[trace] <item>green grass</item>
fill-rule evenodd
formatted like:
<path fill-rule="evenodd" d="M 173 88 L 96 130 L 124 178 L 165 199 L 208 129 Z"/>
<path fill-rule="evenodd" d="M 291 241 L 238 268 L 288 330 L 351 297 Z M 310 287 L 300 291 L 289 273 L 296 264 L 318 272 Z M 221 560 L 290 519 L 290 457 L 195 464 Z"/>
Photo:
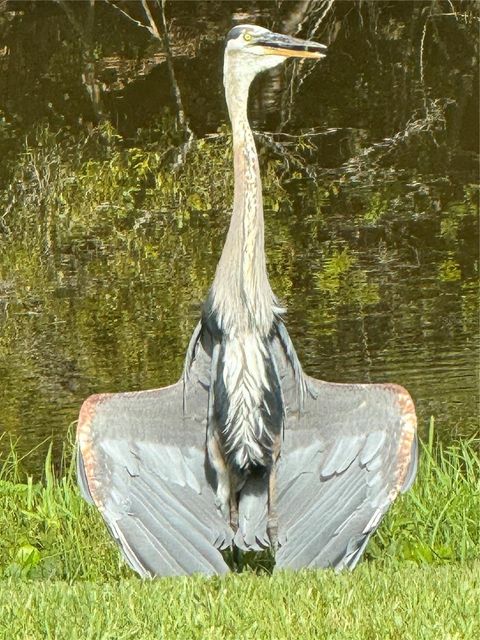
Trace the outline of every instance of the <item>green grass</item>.
<path fill-rule="evenodd" d="M 315 572 L 283 573 L 272 577 L 247 574 L 211 579 L 198 577 L 186 579 L 168 579 L 146 582 L 130 579 L 101 584 L 85 582 L 70 584 L 58 581 L 33 583 L 8 580 L 0 584 L 0 638 L 49 638 L 70 640 L 125 639 L 189 639 L 196 638 L 244 640 L 281 639 L 383 639 L 415 640 L 429 638 L 437 640 L 479 638 L 480 564 L 464 567 L 457 565 L 434 566 L 398 565 L 387 568 L 376 563 L 364 563 L 352 573 Z"/>
<path fill-rule="evenodd" d="M 0 467 L 0 638 L 113 638 L 353 638 L 480 638 L 480 463 L 477 441 L 460 441 L 445 447 L 433 441 L 433 427 L 429 443 L 423 444 L 419 476 L 413 489 L 397 501 L 367 549 L 366 560 L 353 572 L 312 571 L 268 575 L 259 567 L 220 580 L 199 577 L 142 582 L 124 565 L 96 510 L 88 505 L 78 495 L 72 462 L 56 479 L 48 456 L 41 483 L 22 475 L 14 447 L 9 451 Z"/>

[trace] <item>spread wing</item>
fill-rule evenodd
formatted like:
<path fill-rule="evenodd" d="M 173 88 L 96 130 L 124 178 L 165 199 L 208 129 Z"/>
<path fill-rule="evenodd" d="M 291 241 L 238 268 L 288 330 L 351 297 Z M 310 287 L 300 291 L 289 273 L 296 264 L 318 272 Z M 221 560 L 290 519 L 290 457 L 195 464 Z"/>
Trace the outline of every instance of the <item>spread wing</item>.
<path fill-rule="evenodd" d="M 83 495 L 98 507 L 130 566 L 142 576 L 226 573 L 228 569 L 219 550 L 232 544 L 233 533 L 215 505 L 215 476 L 206 465 L 205 440 L 211 361 L 198 340 L 200 329 L 196 328 L 187 353 L 189 380 L 158 390 L 91 396 L 82 407 L 78 428 L 78 476 Z M 412 401 L 405 390 L 394 385 L 347 385 L 322 382 L 304 376 L 287 332 L 281 326 L 273 344 L 286 412 L 286 423 L 277 475 L 277 501 L 279 545 L 276 555 L 276 568 L 325 567 L 355 567 L 371 535 L 396 496 L 410 486 L 416 474 L 416 420 Z M 234 540 L 240 548 L 256 550 L 268 546 L 266 476 L 249 479 L 241 492 L 239 509 L 240 525 Z"/>
<path fill-rule="evenodd" d="M 324 567 L 353 568 L 361 557 L 369 538 L 378 526 L 383 516 L 399 492 L 408 490 L 415 478 L 417 462 L 416 419 L 413 403 L 408 393 L 401 386 L 386 384 L 332 384 L 305 377 L 306 392 L 302 400 L 289 358 L 296 357 L 287 335 L 283 335 L 277 350 L 287 416 L 281 459 L 278 469 L 277 500 L 280 545 L 276 555 L 276 568 Z"/>
<path fill-rule="evenodd" d="M 128 564 L 143 577 L 158 575 L 188 575 L 193 573 L 220 574 L 229 570 L 219 550 L 231 545 L 233 534 L 215 506 L 214 484 L 205 460 L 205 435 L 208 395 L 209 358 L 192 336 L 192 346 L 196 349 L 195 362 L 191 367 L 185 395 L 183 381 L 165 388 L 148 391 L 97 395 L 86 400 L 81 410 L 77 433 L 78 449 L 78 476 L 83 495 L 98 507 L 112 535 L 119 545 Z"/>

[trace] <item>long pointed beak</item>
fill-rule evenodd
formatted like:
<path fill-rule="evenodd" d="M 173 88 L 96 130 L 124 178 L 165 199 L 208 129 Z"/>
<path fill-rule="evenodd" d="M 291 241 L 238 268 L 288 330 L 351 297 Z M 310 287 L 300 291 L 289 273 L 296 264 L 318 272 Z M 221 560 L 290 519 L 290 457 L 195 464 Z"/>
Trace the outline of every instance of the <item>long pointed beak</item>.
<path fill-rule="evenodd" d="M 270 54 L 288 57 L 314 58 L 319 59 L 324 57 L 328 48 L 324 45 L 316 42 L 304 40 L 281 34 L 274 33 L 270 33 L 256 40 L 255 45 L 261 47 L 265 54 Z"/>

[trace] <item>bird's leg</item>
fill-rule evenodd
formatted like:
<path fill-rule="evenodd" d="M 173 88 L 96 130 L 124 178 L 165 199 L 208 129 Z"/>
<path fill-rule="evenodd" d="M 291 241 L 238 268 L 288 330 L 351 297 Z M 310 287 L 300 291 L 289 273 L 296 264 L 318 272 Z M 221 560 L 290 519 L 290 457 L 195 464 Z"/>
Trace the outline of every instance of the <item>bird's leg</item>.
<path fill-rule="evenodd" d="M 267 525 L 267 533 L 269 537 L 271 546 L 275 552 L 278 546 L 278 529 L 277 496 L 277 466 L 280 450 L 280 437 L 277 436 L 276 441 L 274 444 L 274 457 L 272 466 L 269 472 L 268 481 L 268 502 Z"/>
<path fill-rule="evenodd" d="M 230 525 L 235 534 L 238 529 L 239 523 L 238 500 L 238 493 L 236 489 L 236 484 L 234 478 L 230 477 Z"/>
<path fill-rule="evenodd" d="M 239 524 L 238 499 L 238 493 L 235 487 L 235 480 L 232 476 L 230 479 L 231 492 L 230 497 L 230 525 L 235 535 L 236 531 L 237 532 Z M 242 552 L 233 542 L 231 547 L 233 564 L 234 571 L 241 572 L 243 568 L 242 556 Z"/>
<path fill-rule="evenodd" d="M 211 374 L 210 386 L 208 398 L 208 412 L 207 421 L 206 444 L 208 458 L 212 467 L 216 474 L 217 485 L 216 490 L 216 505 L 220 510 L 225 520 L 230 522 L 230 499 L 231 493 L 230 476 L 223 451 L 218 439 L 218 435 L 215 427 L 214 406 L 215 381 L 217 373 L 220 345 L 218 343 L 214 345 L 212 352 Z"/>
<path fill-rule="evenodd" d="M 269 537 L 271 546 L 275 552 L 278 545 L 278 516 L 276 508 L 276 465 L 274 465 L 270 471 L 268 481 L 268 503 L 267 526 L 267 533 Z"/>
<path fill-rule="evenodd" d="M 217 485 L 216 490 L 216 505 L 220 510 L 226 521 L 230 523 L 231 515 L 231 492 L 230 475 L 223 455 L 219 443 L 212 428 L 207 428 L 207 451 L 209 460 L 216 474 Z"/>
<path fill-rule="evenodd" d="M 215 472 L 217 481 L 216 498 L 215 502 L 225 520 L 229 523 L 234 535 L 238 529 L 239 524 L 238 503 L 238 489 L 235 477 L 230 473 L 224 458 L 221 448 L 215 435 L 213 429 L 207 428 L 207 450 L 209 461 Z M 233 567 L 235 571 L 241 572 L 243 568 L 243 559 L 241 550 L 236 547 L 232 539 L 231 551 L 232 555 Z"/>
<path fill-rule="evenodd" d="M 235 535 L 239 527 L 239 493 L 243 485 L 243 483 L 239 477 L 232 470 L 230 477 L 230 486 L 231 490 L 230 501 L 230 525 Z M 242 550 L 237 547 L 233 541 L 231 550 L 232 552 L 233 567 L 235 571 L 239 573 L 242 572 L 244 567 L 243 554 Z"/>

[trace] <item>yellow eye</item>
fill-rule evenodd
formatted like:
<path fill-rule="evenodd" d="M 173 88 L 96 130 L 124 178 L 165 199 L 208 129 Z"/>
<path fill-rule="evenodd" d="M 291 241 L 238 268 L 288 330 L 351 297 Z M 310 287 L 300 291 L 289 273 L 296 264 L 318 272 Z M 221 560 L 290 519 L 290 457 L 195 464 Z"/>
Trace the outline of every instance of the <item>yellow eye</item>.
<path fill-rule="evenodd" d="M 245 41 L 250 41 L 252 39 L 252 35 L 250 33 L 246 32 L 244 32 L 243 37 Z"/>

